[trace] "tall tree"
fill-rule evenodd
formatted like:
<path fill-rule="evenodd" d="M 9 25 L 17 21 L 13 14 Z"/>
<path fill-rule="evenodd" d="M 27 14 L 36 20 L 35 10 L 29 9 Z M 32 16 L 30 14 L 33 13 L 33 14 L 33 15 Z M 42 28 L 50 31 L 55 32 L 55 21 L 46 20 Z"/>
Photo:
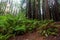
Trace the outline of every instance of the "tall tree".
<path fill-rule="evenodd" d="M 60 16 L 58 10 L 59 9 L 58 6 L 58 0 L 53 0 L 55 1 L 54 8 L 54 14 L 55 12 L 53 20 L 54 19 L 56 21 L 60 21 Z"/>
<path fill-rule="evenodd" d="M 38 19 L 38 0 L 35 0 L 35 18 Z"/>
<path fill-rule="evenodd" d="M 42 20 L 41 19 L 41 15 L 40 6 L 40 0 L 38 0 L 38 19 Z"/>
<path fill-rule="evenodd" d="M 45 1 L 46 5 L 45 3 L 46 7 L 46 10 L 45 19 L 49 20 L 50 18 L 50 16 L 48 4 L 48 0 Z"/>
<path fill-rule="evenodd" d="M 27 16 L 28 18 L 32 18 L 32 14 L 30 13 L 32 13 L 31 8 L 31 0 L 27 0 L 27 9 L 28 7 L 27 12 Z"/>
<path fill-rule="evenodd" d="M 33 6 L 32 4 L 33 14 L 33 19 L 35 19 L 35 0 L 33 0 Z"/>

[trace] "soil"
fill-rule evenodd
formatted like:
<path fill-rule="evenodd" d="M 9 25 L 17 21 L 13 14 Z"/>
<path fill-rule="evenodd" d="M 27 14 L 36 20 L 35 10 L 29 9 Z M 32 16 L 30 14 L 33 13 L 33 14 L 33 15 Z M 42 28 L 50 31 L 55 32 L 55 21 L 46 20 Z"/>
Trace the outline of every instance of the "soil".
<path fill-rule="evenodd" d="M 12 37 L 8 40 L 60 40 L 60 27 L 59 29 L 59 34 L 58 32 L 57 36 L 52 36 L 46 37 L 42 36 L 39 34 L 38 33 L 37 31 L 36 31 L 32 33 L 27 33 L 23 35 L 19 35 L 14 37 Z M 60 26 L 60 22 L 55 22 L 56 26 L 58 23 Z"/>

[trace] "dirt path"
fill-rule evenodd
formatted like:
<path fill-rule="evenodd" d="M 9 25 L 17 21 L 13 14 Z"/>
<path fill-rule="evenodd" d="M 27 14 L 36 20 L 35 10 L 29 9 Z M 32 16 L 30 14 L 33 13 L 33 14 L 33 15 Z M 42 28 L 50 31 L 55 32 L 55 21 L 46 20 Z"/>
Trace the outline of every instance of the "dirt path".
<path fill-rule="evenodd" d="M 60 29 L 59 32 L 57 36 L 53 36 L 45 37 L 39 35 L 38 32 L 28 33 L 21 36 L 16 36 L 14 39 L 13 37 L 8 40 L 60 40 Z M 60 23 L 58 22 L 54 24 L 59 24 L 60 26 Z"/>
<path fill-rule="evenodd" d="M 40 36 L 42 37 L 40 37 L 37 32 L 32 32 L 34 33 L 28 33 L 21 36 L 17 36 L 14 38 L 9 39 L 11 40 L 15 40 L 13 39 L 18 40 L 45 40 L 45 37 Z"/>
<path fill-rule="evenodd" d="M 21 36 L 17 36 L 14 38 L 9 39 L 12 40 L 60 40 L 60 35 L 56 36 L 50 36 L 45 38 L 45 37 L 37 35 L 39 34 L 37 33 L 33 32 L 35 33 L 24 34 L 26 35 Z"/>

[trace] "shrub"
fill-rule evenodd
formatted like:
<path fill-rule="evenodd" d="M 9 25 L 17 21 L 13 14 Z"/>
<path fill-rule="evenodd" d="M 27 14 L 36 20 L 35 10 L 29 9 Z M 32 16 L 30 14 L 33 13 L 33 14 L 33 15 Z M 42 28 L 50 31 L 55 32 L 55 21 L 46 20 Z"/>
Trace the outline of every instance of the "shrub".
<path fill-rule="evenodd" d="M 39 28 L 39 32 L 41 35 L 48 37 L 49 35 L 57 35 L 58 32 L 58 28 L 57 27 L 51 26 L 52 25 L 52 22 L 55 22 L 53 20 L 45 20 L 44 22 L 42 22 L 42 25 L 40 26 L 40 28 Z M 47 21 L 47 22 L 46 22 Z"/>
<path fill-rule="evenodd" d="M 37 21 L 39 20 L 30 20 L 25 18 L 27 17 L 23 16 L 22 18 L 23 13 L 21 16 L 21 14 L 18 16 L 14 16 L 10 14 L 8 14 L 4 16 L 0 16 L 0 20 L 1 18 L 0 23 L 0 34 L 2 34 L 0 39 L 3 40 L 2 38 L 4 38 L 2 37 L 6 38 L 5 35 L 9 36 L 10 37 L 9 35 L 13 34 L 17 35 L 21 35 L 27 32 L 32 32 L 38 28 L 40 28 L 40 30 L 44 28 L 45 29 L 47 24 L 50 22 L 53 22 L 48 20 L 41 21 L 43 20 Z M 48 30 L 47 28 L 47 33 L 50 34 L 51 33 L 48 33 L 50 30 L 51 29 Z M 46 30 L 42 30 L 41 34 L 42 33 L 45 34 L 42 32 Z"/>
<path fill-rule="evenodd" d="M 46 29 L 44 29 L 40 31 L 40 34 L 47 37 L 50 35 L 56 36 L 58 32 L 58 29 L 54 27 Z"/>

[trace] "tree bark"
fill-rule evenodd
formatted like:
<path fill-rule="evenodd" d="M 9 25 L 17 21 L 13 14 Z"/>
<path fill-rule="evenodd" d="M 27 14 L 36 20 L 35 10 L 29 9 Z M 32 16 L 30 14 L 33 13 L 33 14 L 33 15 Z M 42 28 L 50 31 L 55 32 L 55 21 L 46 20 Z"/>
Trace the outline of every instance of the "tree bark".
<path fill-rule="evenodd" d="M 35 0 L 35 18 L 38 19 L 38 0 Z"/>
<path fill-rule="evenodd" d="M 27 16 L 30 20 L 32 18 L 32 14 L 30 13 L 32 13 L 31 8 L 31 0 L 27 0 L 27 9 L 28 7 L 27 12 Z"/>
<path fill-rule="evenodd" d="M 50 18 L 50 16 L 48 4 L 48 0 L 44 1 L 46 2 L 46 12 L 45 19 L 49 20 Z"/>

